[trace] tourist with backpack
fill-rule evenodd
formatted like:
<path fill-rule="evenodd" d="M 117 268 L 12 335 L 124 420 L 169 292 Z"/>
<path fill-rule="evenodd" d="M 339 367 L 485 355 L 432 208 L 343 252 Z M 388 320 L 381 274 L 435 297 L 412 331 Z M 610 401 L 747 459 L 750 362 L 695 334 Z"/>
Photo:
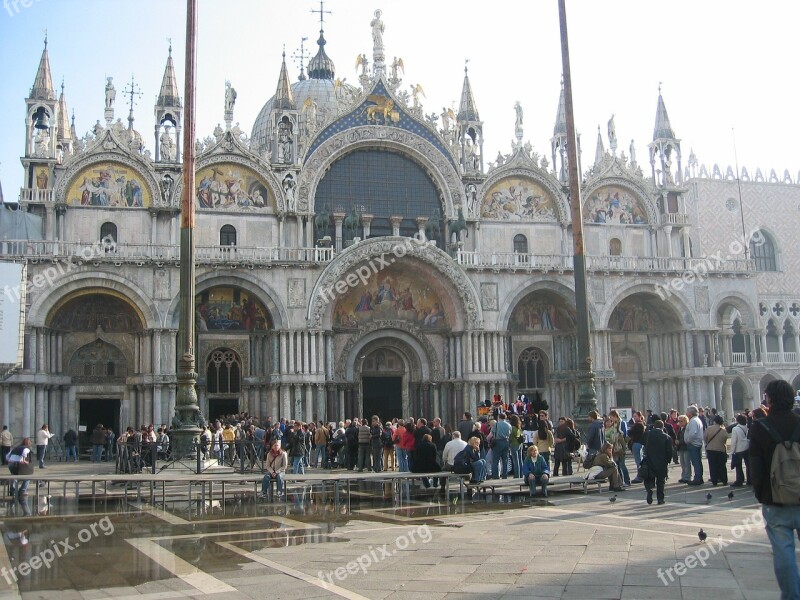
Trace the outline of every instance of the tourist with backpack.
<path fill-rule="evenodd" d="M 774 380 L 766 386 L 764 397 L 768 410 L 767 416 L 753 422 L 750 433 L 750 464 L 753 487 L 756 498 L 761 504 L 766 531 L 772 547 L 774 571 L 780 588 L 782 600 L 797 600 L 800 596 L 800 576 L 795 551 L 795 534 L 800 535 L 800 418 L 792 412 L 795 394 L 791 384 L 782 380 Z"/>
<path fill-rule="evenodd" d="M 394 444 L 394 432 L 391 422 L 387 421 L 382 431 L 380 439 L 383 450 L 383 466 L 386 471 L 391 471 L 395 470 L 396 466 Z"/>

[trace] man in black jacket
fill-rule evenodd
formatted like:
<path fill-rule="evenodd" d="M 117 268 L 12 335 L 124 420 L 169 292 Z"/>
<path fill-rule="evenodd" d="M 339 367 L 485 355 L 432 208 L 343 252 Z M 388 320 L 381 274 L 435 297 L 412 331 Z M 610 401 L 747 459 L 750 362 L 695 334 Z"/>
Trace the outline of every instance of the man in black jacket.
<path fill-rule="evenodd" d="M 660 419 L 653 422 L 652 429 L 646 433 L 644 440 L 644 457 L 641 462 L 647 466 L 649 471 L 644 480 L 644 484 L 647 494 L 646 499 L 648 504 L 652 504 L 653 498 L 653 488 L 656 488 L 658 505 L 665 504 L 665 482 L 668 472 L 668 467 L 672 458 L 673 440 L 663 431 L 664 423 Z"/>
<path fill-rule="evenodd" d="M 461 438 L 466 441 L 470 436 L 473 430 L 474 426 L 474 422 L 472 416 L 470 412 L 465 412 L 463 416 L 463 420 L 459 422 L 458 426 L 458 430 L 461 434 Z"/>
<path fill-rule="evenodd" d="M 787 505 L 777 504 L 773 499 L 770 474 L 773 454 L 777 444 L 764 426 L 758 424 L 762 419 L 784 440 L 789 440 L 800 425 L 800 417 L 792 413 L 795 392 L 787 381 L 775 380 L 767 384 L 764 395 L 769 411 L 765 418 L 754 421 L 750 431 L 750 462 L 753 487 L 756 498 L 762 505 L 762 510 L 766 531 L 772 547 L 774 571 L 780 588 L 782 599 L 800 598 L 800 577 L 795 552 L 795 533 L 800 531 L 800 505 Z"/>

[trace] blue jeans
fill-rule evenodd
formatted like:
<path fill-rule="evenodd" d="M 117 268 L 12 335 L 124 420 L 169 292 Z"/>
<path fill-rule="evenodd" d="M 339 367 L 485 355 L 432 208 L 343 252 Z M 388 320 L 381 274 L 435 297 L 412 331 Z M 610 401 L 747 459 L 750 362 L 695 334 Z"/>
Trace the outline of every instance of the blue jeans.
<path fill-rule="evenodd" d="M 784 506 L 762 505 L 762 512 L 765 522 L 766 531 L 772 547 L 774 571 L 781 591 L 781 600 L 795 600 L 800 597 L 800 576 L 795 554 L 795 532 L 800 531 L 800 506 Z"/>
<path fill-rule="evenodd" d="M 702 447 L 689 444 L 687 446 L 687 450 L 689 454 L 689 458 L 694 472 L 693 482 L 702 483 L 704 474 L 701 455 L 702 455 Z"/>
<path fill-rule="evenodd" d="M 44 461 L 46 453 L 47 445 L 37 445 L 37 459 L 39 463 L 39 468 L 44 468 Z"/>
<path fill-rule="evenodd" d="M 625 463 L 625 455 L 623 455 L 615 460 L 616 465 L 617 463 L 618 470 L 623 481 L 626 485 L 630 485 L 630 476 L 627 467 Z"/>
<path fill-rule="evenodd" d="M 507 478 L 507 467 L 506 467 L 509 457 L 509 451 L 510 449 L 508 440 L 499 439 L 495 441 L 492 459 L 492 470 L 493 478 L 496 479 L 500 477 L 504 479 Z"/>
<path fill-rule="evenodd" d="M 542 491 L 542 496 L 547 496 L 547 486 L 549 481 L 549 477 L 547 474 L 535 475 L 531 473 L 527 478 L 527 482 L 529 486 L 531 495 L 536 495 L 536 488 L 537 484 L 541 485 Z"/>
<path fill-rule="evenodd" d="M 93 444 L 92 462 L 100 462 L 102 459 L 104 445 L 100 444 Z"/>
<path fill-rule="evenodd" d="M 73 461 L 77 461 L 77 447 L 74 445 L 67 445 L 66 448 L 66 455 L 65 460 L 69 460 L 71 457 Z"/>
<path fill-rule="evenodd" d="M 636 467 L 639 468 L 641 464 L 642 457 L 642 453 L 643 445 L 640 443 L 633 443 L 631 447 L 632 452 Z"/>
<path fill-rule="evenodd" d="M 479 482 L 485 481 L 486 477 L 486 471 L 487 467 L 485 459 L 480 459 L 473 462 L 471 466 L 472 470 L 472 480 Z"/>
<path fill-rule="evenodd" d="M 408 450 L 395 446 L 398 466 L 398 471 L 403 472 L 409 472 L 408 457 Z"/>
<path fill-rule="evenodd" d="M 325 455 L 326 445 L 316 445 L 314 453 L 314 466 L 316 467 L 325 466 L 325 462 L 326 458 Z"/>
<path fill-rule="evenodd" d="M 292 464 L 292 472 L 295 474 L 304 474 L 304 455 L 299 456 L 291 456 Z"/>
<path fill-rule="evenodd" d="M 521 446 L 517 446 L 516 448 L 512 448 L 510 452 L 511 454 L 513 477 L 517 478 L 521 476 Z"/>
<path fill-rule="evenodd" d="M 264 476 L 262 483 L 262 494 L 266 496 L 270 493 L 270 479 L 272 479 L 270 473 Z M 275 478 L 278 493 L 282 493 L 283 488 L 284 473 L 277 473 Z"/>

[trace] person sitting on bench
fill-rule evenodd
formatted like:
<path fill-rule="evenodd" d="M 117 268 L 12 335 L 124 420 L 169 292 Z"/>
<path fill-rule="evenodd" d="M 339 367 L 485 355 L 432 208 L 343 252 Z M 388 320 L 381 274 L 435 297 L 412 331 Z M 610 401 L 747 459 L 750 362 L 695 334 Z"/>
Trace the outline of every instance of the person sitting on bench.
<path fill-rule="evenodd" d="M 482 483 L 486 478 L 486 463 L 485 459 L 480 458 L 480 445 L 481 441 L 479 437 L 470 437 L 467 446 L 457 454 L 453 460 L 453 472 L 457 474 L 472 474 L 472 478 L 469 483 L 474 484 Z"/>
<path fill-rule="evenodd" d="M 265 498 L 271 493 L 271 480 L 275 480 L 279 499 L 283 494 L 283 482 L 288 462 L 288 458 L 286 452 L 281 449 L 281 444 L 280 440 L 274 440 L 272 444 L 270 452 L 266 455 L 264 468 L 266 472 L 262 482 L 262 490 L 260 497 Z"/>
<path fill-rule="evenodd" d="M 548 461 L 539 452 L 537 445 L 533 444 L 528 448 L 528 455 L 523 464 L 522 472 L 524 480 L 530 486 L 530 497 L 536 497 L 536 485 L 541 485 L 543 498 L 548 498 L 547 487 L 549 481 L 550 471 Z"/>
<path fill-rule="evenodd" d="M 609 491 L 618 492 L 625 491 L 622 484 L 618 468 L 612 457 L 613 447 L 611 443 L 606 442 L 602 446 L 600 452 L 595 456 L 592 467 L 602 467 L 603 470 L 596 474 L 593 479 L 608 479 L 610 483 Z"/>

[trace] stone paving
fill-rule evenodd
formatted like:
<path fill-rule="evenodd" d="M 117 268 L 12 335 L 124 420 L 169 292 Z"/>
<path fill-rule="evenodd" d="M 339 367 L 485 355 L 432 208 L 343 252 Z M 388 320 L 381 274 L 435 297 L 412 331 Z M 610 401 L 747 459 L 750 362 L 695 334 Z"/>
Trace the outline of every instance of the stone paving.
<path fill-rule="evenodd" d="M 738 488 L 732 501 L 726 497 L 731 488 L 706 485 L 693 488 L 669 482 L 665 506 L 646 505 L 642 486 L 634 486 L 609 503 L 610 493 L 552 493 L 548 501 L 520 497 L 476 498 L 462 506 L 457 499 L 448 506 L 424 496 L 398 509 L 386 504 L 354 502 L 350 513 L 337 514 L 326 499 L 293 493 L 288 509 L 244 498 L 221 514 L 195 515 L 188 507 L 170 506 L 168 512 L 142 504 L 137 512 L 122 513 L 118 508 L 63 517 L 53 514 L 26 520 L 7 515 L 2 524 L 5 546 L 0 552 L 0 567 L 10 568 L 41 554 L 48 540 L 76 539 L 80 530 L 106 516 L 116 526 L 113 535 L 102 535 L 9 585 L 0 569 L 0 598 L 55 599 L 131 598 L 153 600 L 188 597 L 265 598 L 435 599 L 442 598 L 696 599 L 709 598 L 760 600 L 780 598 L 772 567 L 770 547 L 759 516 L 760 511 L 749 488 Z M 700 526 L 709 534 L 704 545 L 696 537 Z M 26 531 L 28 545 L 19 544 L 19 531 Z"/>

